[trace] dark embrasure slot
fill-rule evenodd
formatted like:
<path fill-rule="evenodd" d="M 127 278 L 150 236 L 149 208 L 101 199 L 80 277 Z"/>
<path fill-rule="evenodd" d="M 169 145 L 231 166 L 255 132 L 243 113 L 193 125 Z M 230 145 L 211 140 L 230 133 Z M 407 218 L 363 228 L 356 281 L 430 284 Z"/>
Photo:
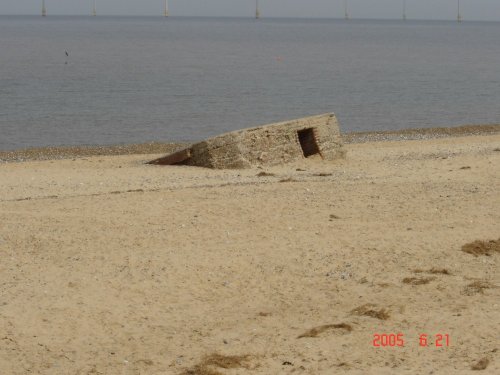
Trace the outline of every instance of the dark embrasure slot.
<path fill-rule="evenodd" d="M 313 128 L 309 128 L 297 131 L 298 137 L 303 153 L 306 158 L 316 154 L 320 154 L 320 152 L 316 139 Z"/>

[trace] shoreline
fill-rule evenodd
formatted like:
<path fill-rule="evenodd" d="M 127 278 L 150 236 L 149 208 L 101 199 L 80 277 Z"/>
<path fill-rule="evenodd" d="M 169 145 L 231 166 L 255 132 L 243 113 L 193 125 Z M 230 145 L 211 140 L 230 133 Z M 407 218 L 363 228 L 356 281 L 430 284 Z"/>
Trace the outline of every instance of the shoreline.
<path fill-rule="evenodd" d="M 182 149 L 190 144 L 186 142 L 146 142 L 148 143 L 113 145 L 97 145 L 36 147 L 14 150 L 0 151 L 0 163 L 67 159 L 98 156 L 108 156 L 154 154 L 168 154 Z M 354 132 L 342 134 L 343 144 L 349 144 L 377 142 L 433 139 L 441 138 L 500 134 L 500 124 L 487 124 L 485 125 L 466 125 L 455 127 L 418 128 L 397 130 Z"/>

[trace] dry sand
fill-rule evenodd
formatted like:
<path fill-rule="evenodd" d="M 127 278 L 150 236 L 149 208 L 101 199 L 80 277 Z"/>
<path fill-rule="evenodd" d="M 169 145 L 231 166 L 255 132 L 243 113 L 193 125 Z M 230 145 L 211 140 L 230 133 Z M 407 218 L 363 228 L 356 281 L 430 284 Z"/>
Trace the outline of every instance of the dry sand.
<path fill-rule="evenodd" d="M 191 167 L 164 167 L 143 165 L 159 155 L 96 156 L 76 159 L 0 164 L 0 374 L 367 374 L 423 374 L 500 373 L 499 255 L 494 241 L 485 246 L 490 253 L 462 251 L 462 246 L 476 240 L 495 241 L 500 237 L 500 134 L 397 142 L 372 142 L 346 145 L 347 159 L 329 163 L 315 160 L 264 170 L 214 171 Z M 404 347 L 373 347 L 374 334 L 404 334 Z M 435 347 L 435 334 L 449 335 L 449 347 Z M 425 333 L 429 336 L 428 347 L 419 347 L 419 335 Z"/>

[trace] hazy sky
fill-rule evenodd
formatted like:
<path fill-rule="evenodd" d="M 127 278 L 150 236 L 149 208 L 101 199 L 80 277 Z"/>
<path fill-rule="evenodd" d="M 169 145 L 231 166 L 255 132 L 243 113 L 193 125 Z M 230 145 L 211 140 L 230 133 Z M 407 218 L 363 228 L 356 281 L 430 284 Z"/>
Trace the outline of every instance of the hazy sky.
<path fill-rule="evenodd" d="M 259 0 L 262 16 L 267 17 L 342 18 L 344 13 L 344 0 Z M 255 0 L 168 0 L 171 16 L 234 16 L 241 17 L 252 16 L 255 12 Z M 97 8 L 98 14 L 107 15 L 162 15 L 164 0 L 97 0 Z M 401 18 L 403 0 L 348 0 L 350 15 L 354 18 Z M 408 18 L 425 19 L 455 19 L 457 12 L 457 0 L 406 0 Z M 461 12 L 464 20 L 491 20 L 500 21 L 500 0 L 461 0 Z M 82 15 L 89 14 L 94 0 L 45 0 L 48 14 L 61 14 Z M 0 0 L 0 14 L 40 14 L 42 0 Z"/>

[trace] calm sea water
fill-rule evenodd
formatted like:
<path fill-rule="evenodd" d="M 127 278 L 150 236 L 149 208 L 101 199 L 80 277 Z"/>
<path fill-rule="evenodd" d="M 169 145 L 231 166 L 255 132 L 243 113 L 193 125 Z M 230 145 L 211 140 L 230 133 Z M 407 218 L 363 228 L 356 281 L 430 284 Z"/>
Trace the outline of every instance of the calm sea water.
<path fill-rule="evenodd" d="M 337 114 L 343 131 L 360 131 L 500 122 L 500 23 L 462 22 L 305 20 L 169 18 L 55 17 L 0 17 L 0 150 L 49 145 L 108 144 L 165 141 L 197 140 L 223 132 L 265 123 L 333 111 Z"/>

